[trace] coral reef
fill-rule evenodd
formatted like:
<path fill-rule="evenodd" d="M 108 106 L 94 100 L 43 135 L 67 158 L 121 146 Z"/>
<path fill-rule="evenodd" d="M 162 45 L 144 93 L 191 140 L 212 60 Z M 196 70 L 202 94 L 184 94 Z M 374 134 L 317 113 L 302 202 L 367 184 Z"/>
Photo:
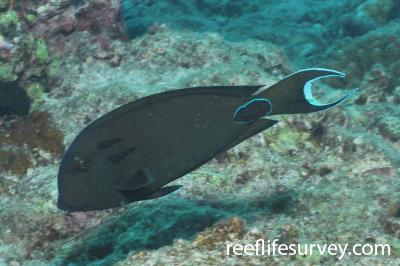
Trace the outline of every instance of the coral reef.
<path fill-rule="evenodd" d="M 226 241 L 237 239 L 242 239 L 245 231 L 245 227 L 244 223 L 241 219 L 237 217 L 233 217 L 226 221 L 221 221 L 215 224 L 212 228 L 208 228 L 202 232 L 198 234 L 193 242 L 194 246 L 200 248 L 204 248 L 208 250 L 212 250 L 223 246 Z"/>
<path fill-rule="evenodd" d="M 122 15 L 127 33 L 132 37 L 139 36 L 149 31 L 154 24 L 160 24 L 164 23 L 173 28 L 217 32 L 229 40 L 235 41 L 252 38 L 268 41 L 283 46 L 292 58 L 301 63 L 309 59 L 315 63 L 314 58 L 316 54 L 321 54 L 334 43 L 348 37 L 359 36 L 385 25 L 399 17 L 399 8 L 400 4 L 398 0 L 368 0 L 324 2 L 317 5 L 311 2 L 303 1 L 299 4 L 297 0 L 292 0 L 283 2 L 255 1 L 245 3 L 229 0 L 221 1 L 216 4 L 213 0 L 192 2 L 180 1 L 167 1 L 161 2 L 129 0 L 124 0 L 122 6 Z M 254 27 L 254 21 L 261 21 L 264 26 Z M 334 14 L 343 14 L 338 17 Z"/>
<path fill-rule="evenodd" d="M 351 14 L 345 15 L 343 20 L 345 25 L 345 29 L 350 35 L 355 36 L 362 35 L 366 33 L 379 27 L 383 26 L 396 16 L 395 10 L 398 8 L 399 2 L 394 0 L 385 0 L 381 1 L 373 0 L 368 0 L 361 3 L 355 10 L 354 14 L 350 15 Z"/>
<path fill-rule="evenodd" d="M 400 140 L 400 126 L 398 122 L 398 116 L 383 116 L 378 122 L 378 126 L 381 131 L 382 135 L 390 139 L 395 142 Z"/>
<path fill-rule="evenodd" d="M 13 36 L 13 35 L 17 29 L 18 24 L 18 20 L 17 13 L 13 10 L 8 10 L 0 15 L 0 29 L 3 34 L 8 37 Z"/>
<path fill-rule="evenodd" d="M 0 265 L 283 265 L 398 265 L 400 261 L 400 212 L 399 201 L 400 131 L 398 122 L 400 97 L 399 0 L 326 1 L 317 5 L 311 1 L 205 1 L 150 1 L 118 0 L 82 1 L 57 0 L 51 1 L 0 1 Z M 358 95 L 339 106 L 320 113 L 277 117 L 280 122 L 272 128 L 227 151 L 202 167 L 173 183 L 184 187 L 176 193 L 163 198 L 137 203 L 111 210 L 81 213 L 67 213 L 57 210 L 57 173 L 62 153 L 84 126 L 103 114 L 134 99 L 162 91 L 193 86 L 259 84 L 270 85 L 294 71 L 313 65 L 332 68 L 350 74 L 345 81 L 315 83 L 313 92 L 323 102 L 335 99 L 344 92 L 333 87 L 360 87 Z M 350 245 L 368 243 L 390 244 L 391 256 L 345 256 L 340 262 L 338 257 L 314 254 L 309 256 L 227 256 L 226 243 L 253 243 L 259 239 L 268 240 L 278 239 L 280 243 L 346 243 Z"/>
<path fill-rule="evenodd" d="M 155 204 L 142 204 L 134 208 L 130 208 L 117 217 L 108 220 L 100 227 L 95 229 L 90 233 L 86 235 L 76 243 L 64 250 L 59 251 L 53 263 L 62 265 L 70 263 L 75 263 L 79 265 L 83 265 L 95 261 L 100 264 L 109 265 L 124 258 L 129 251 L 136 250 L 140 251 L 144 249 L 155 250 L 163 246 L 172 244 L 175 238 L 187 238 L 206 227 L 211 225 L 226 215 L 224 211 L 190 202 L 180 199 L 171 199 L 167 201 L 162 201 Z"/>
<path fill-rule="evenodd" d="M 400 44 L 399 38 L 397 37 L 400 33 L 400 29 L 398 25 L 398 21 L 394 21 L 365 34 L 359 37 L 355 37 L 349 45 L 349 40 L 338 41 L 336 45 L 332 46 L 326 54 L 325 58 L 330 60 L 329 66 L 342 69 L 348 73 L 352 77 L 352 81 L 363 79 L 364 75 L 368 75 L 366 78 L 369 83 L 379 83 L 368 85 L 371 87 L 375 85 L 374 91 L 369 91 L 370 94 L 381 93 L 387 94 L 394 89 L 395 84 L 399 83 L 398 74 L 399 70 Z M 356 84 L 353 81 L 351 85 Z"/>
<path fill-rule="evenodd" d="M 46 76 L 45 76 L 49 54 L 45 40 L 41 39 L 36 40 L 26 28 L 26 23 L 22 20 L 22 15 L 11 9 L 0 13 L 0 27 L 1 31 L 0 40 L 0 101 L 3 109 L 8 109 L 3 112 L 15 114 L 26 114 L 29 107 L 29 103 L 32 99 L 26 96 L 26 90 L 32 80 L 43 83 L 44 87 L 46 84 Z M 10 87 L 14 87 L 16 91 L 10 93 Z"/>
<path fill-rule="evenodd" d="M 0 163 L 4 166 L 6 171 L 12 172 L 18 175 L 24 175 L 29 167 L 34 163 L 42 164 L 50 160 L 49 156 L 54 157 L 61 156 L 64 149 L 63 144 L 63 136 L 61 132 L 52 126 L 49 122 L 48 114 L 41 112 L 34 112 L 27 117 L 6 123 L 5 122 L 0 131 L 0 137 L 1 151 L 3 152 L 3 156 L 1 156 Z M 19 148 L 17 149 L 9 149 L 14 146 Z"/>

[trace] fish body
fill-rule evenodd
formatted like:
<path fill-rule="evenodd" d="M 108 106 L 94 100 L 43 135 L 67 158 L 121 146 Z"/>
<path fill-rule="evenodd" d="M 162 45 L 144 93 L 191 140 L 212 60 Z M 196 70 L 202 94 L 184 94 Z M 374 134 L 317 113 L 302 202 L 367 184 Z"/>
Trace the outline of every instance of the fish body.
<path fill-rule="evenodd" d="M 270 115 L 301 113 L 318 111 L 334 106 L 349 96 L 351 92 L 335 102 L 326 105 L 318 104 L 312 96 L 309 86 L 311 82 L 321 77 L 334 76 L 344 77 L 343 73 L 324 69 L 309 69 L 297 72 L 268 88 L 262 85 L 250 86 L 222 86 L 190 88 L 170 91 L 148 96 L 119 107 L 96 120 L 84 129 L 75 139 L 67 150 L 61 163 L 58 178 L 58 207 L 63 210 L 72 211 L 84 211 L 104 209 L 120 206 L 127 203 L 160 197 L 176 191 L 181 186 L 166 186 L 171 182 L 203 165 L 213 158 L 252 136 L 273 126 L 278 121 L 266 118 Z"/>

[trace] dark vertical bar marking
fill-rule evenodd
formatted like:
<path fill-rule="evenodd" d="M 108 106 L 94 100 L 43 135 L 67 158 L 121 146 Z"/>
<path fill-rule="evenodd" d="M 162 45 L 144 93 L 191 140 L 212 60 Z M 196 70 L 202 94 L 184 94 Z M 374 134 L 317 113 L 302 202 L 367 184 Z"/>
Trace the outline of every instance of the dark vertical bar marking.
<path fill-rule="evenodd" d="M 98 149 L 102 150 L 106 149 L 115 144 L 123 140 L 121 139 L 123 138 L 114 138 L 112 139 L 106 140 L 99 143 L 97 146 Z"/>
<path fill-rule="evenodd" d="M 108 161 L 109 161 L 114 164 L 115 164 L 121 161 L 125 158 L 137 148 L 134 147 L 130 147 L 128 148 L 108 157 Z"/>

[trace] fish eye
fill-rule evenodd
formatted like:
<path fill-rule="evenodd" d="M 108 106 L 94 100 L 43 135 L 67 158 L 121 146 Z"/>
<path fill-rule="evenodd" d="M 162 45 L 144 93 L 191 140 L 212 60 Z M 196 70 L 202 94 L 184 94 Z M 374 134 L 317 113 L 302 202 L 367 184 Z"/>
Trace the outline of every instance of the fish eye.
<path fill-rule="evenodd" d="M 89 159 L 84 157 L 80 157 L 76 156 L 75 158 L 74 156 L 74 170 L 77 172 L 84 172 L 88 170 L 90 166 L 90 161 Z"/>

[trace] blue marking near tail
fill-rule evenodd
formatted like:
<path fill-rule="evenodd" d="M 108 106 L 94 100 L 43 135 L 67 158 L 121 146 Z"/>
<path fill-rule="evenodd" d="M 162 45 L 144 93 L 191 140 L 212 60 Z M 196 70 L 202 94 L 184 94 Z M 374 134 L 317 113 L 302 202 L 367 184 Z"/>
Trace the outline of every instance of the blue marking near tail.
<path fill-rule="evenodd" d="M 234 122 L 237 123 L 250 123 L 256 120 L 261 117 L 265 116 L 272 112 L 272 105 L 271 101 L 265 98 L 255 98 L 257 99 L 252 99 L 252 100 L 238 107 L 234 113 L 233 118 Z M 269 110 L 270 111 L 265 112 L 263 115 L 256 118 L 250 121 L 236 121 L 237 114 L 243 109 L 247 108 L 249 105 L 257 101 L 260 102 L 266 102 L 266 104 L 270 107 Z"/>

